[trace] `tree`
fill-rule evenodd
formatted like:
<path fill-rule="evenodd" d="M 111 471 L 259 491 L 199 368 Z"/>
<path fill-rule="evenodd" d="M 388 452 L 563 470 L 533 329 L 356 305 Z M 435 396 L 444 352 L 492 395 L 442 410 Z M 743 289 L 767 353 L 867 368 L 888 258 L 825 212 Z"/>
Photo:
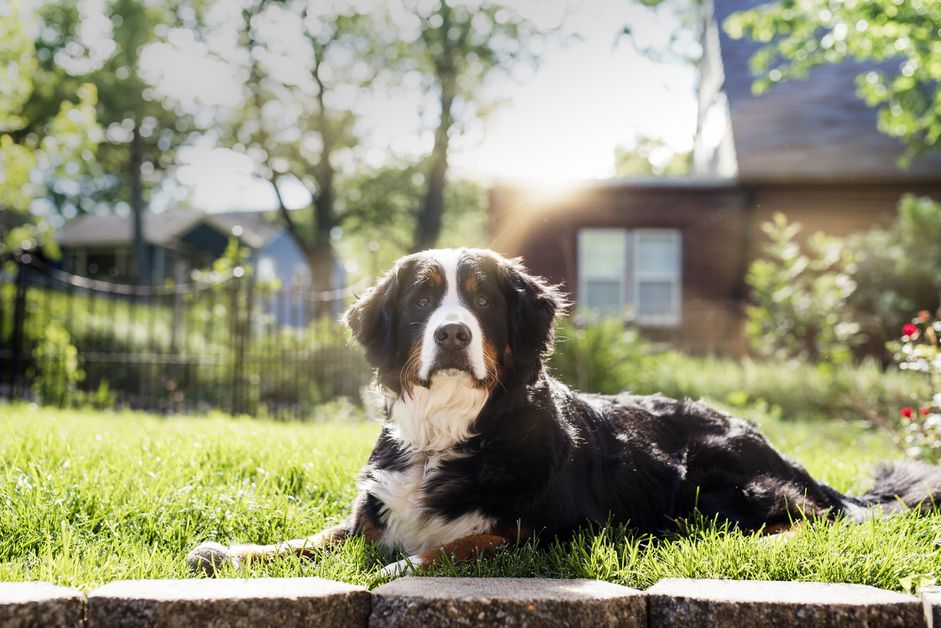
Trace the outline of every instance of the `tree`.
<path fill-rule="evenodd" d="M 535 43 L 548 35 L 508 6 L 487 0 L 459 3 L 449 0 L 435 0 L 414 9 L 422 25 L 415 41 L 404 43 L 407 63 L 426 76 L 426 89 L 437 97 L 438 110 L 433 147 L 425 177 L 426 191 L 416 214 L 411 249 L 415 251 L 434 247 L 440 235 L 445 207 L 445 190 L 448 174 L 450 142 L 453 134 L 488 109 L 481 96 L 486 82 L 498 73 L 510 73 L 519 62 L 536 62 Z"/>
<path fill-rule="evenodd" d="M 644 56 L 659 63 L 680 64 L 698 68 L 703 54 L 702 42 L 704 38 L 705 16 L 703 0 L 651 0 L 630 0 L 654 11 L 668 6 L 678 19 L 677 27 L 668 33 L 665 41 L 658 45 L 642 43 L 631 25 L 625 25 L 621 33 L 621 38 L 627 39 L 634 48 Z"/>
<path fill-rule="evenodd" d="M 79 85 L 74 96 L 76 102 L 62 99 L 53 115 L 41 125 L 32 124 L 24 112 L 42 77 L 34 43 L 28 34 L 27 23 L 17 2 L 10 4 L 10 12 L 0 23 L 0 66 L 6 70 L 4 80 L 0 85 L 0 215 L 0 256 L 40 248 L 48 257 L 58 257 L 58 251 L 49 226 L 42 216 L 31 212 L 32 202 L 48 193 L 43 183 L 56 177 L 67 181 L 73 174 L 73 166 L 82 162 L 89 152 L 93 151 L 102 133 L 95 120 L 96 90 L 92 84 Z"/>
<path fill-rule="evenodd" d="M 252 158 L 256 175 L 271 185 L 282 221 L 307 260 L 312 272 L 315 291 L 332 291 L 337 258 L 333 241 L 334 235 L 356 217 L 348 204 L 338 197 L 338 180 L 348 167 L 358 140 L 354 128 L 356 118 L 348 105 L 374 78 L 387 48 L 376 43 L 378 35 L 369 16 L 357 12 L 355 6 L 260 0 L 243 5 L 238 42 L 241 57 L 232 61 L 243 81 L 245 94 L 241 105 L 225 119 L 221 143 Z M 310 203 L 304 212 L 293 212 L 286 206 L 282 189 L 289 181 L 302 186 L 309 193 Z M 302 54 L 290 48 L 290 42 L 304 46 Z M 327 303 L 321 313 L 330 314 Z"/>
<path fill-rule="evenodd" d="M 195 12 L 187 5 L 158 3 L 145 0 L 108 0 L 98 16 L 109 25 L 106 41 L 90 41 L 81 31 L 83 12 L 94 8 L 79 0 L 43 3 L 36 12 L 40 25 L 35 43 L 38 70 L 42 75 L 24 108 L 26 122 L 20 130 L 23 137 L 47 125 L 63 100 L 71 98 L 80 83 L 91 83 L 98 89 L 97 118 L 106 130 L 96 152 L 72 163 L 69 178 L 47 181 L 46 195 L 58 211 L 67 217 L 104 206 L 110 209 L 124 205 L 130 208 L 134 219 L 135 260 L 138 278 L 145 281 L 149 276 L 142 231 L 143 216 L 152 193 L 162 182 L 164 173 L 175 164 L 176 150 L 186 142 L 195 130 L 192 118 L 180 110 L 174 110 L 142 76 L 141 57 L 148 46 L 159 42 L 174 24 L 193 25 Z"/>
<path fill-rule="evenodd" d="M 726 21 L 725 28 L 732 37 L 740 38 L 746 36 L 764 44 L 751 58 L 751 67 L 756 76 L 754 90 L 760 93 L 779 81 L 804 77 L 815 66 L 853 59 L 876 64 L 857 76 L 858 95 L 870 106 L 879 108 L 878 125 L 882 132 L 902 140 L 907 146 L 906 160 L 926 150 L 938 148 L 941 135 L 941 48 L 938 44 L 941 27 L 941 4 L 935 0 L 873 0 L 865 2 L 839 2 L 834 0 L 823 4 L 816 0 L 786 0 L 731 15 Z"/>
<path fill-rule="evenodd" d="M 633 147 L 618 146 L 615 150 L 614 158 L 615 162 L 615 175 L 620 176 L 641 175 L 664 176 L 675 176 L 688 174 L 692 167 L 692 151 L 675 152 L 666 145 L 663 141 L 656 138 L 642 136 L 637 139 Z"/>

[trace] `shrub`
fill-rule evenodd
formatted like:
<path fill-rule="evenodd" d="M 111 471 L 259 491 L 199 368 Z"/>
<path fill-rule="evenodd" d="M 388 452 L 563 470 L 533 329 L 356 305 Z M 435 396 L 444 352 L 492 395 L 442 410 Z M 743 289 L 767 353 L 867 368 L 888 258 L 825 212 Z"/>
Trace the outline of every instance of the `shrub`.
<path fill-rule="evenodd" d="M 746 277 L 752 291 L 753 304 L 748 310 L 746 330 L 753 347 L 759 354 L 782 359 L 798 358 L 816 362 L 840 363 L 851 357 L 854 347 L 865 343 L 868 351 L 879 351 L 914 311 L 938 308 L 941 288 L 941 205 L 931 199 L 906 196 L 900 202 L 898 215 L 888 228 L 875 228 L 843 239 L 814 234 L 802 245 L 799 240 L 800 224 L 790 223 L 780 214 L 762 228 L 771 240 L 765 248 L 766 258 L 754 261 Z"/>
<path fill-rule="evenodd" d="M 55 405 L 61 407 L 68 405 L 72 398 L 76 384 L 84 379 L 84 374 L 79 365 L 77 348 L 71 343 L 69 332 L 59 323 L 51 323 L 46 327 L 42 336 L 34 351 L 36 375 L 34 382 L 34 391 L 41 403 Z"/>
<path fill-rule="evenodd" d="M 886 229 L 877 228 L 845 238 L 845 250 L 849 261 L 848 270 L 856 280 L 858 287 L 848 300 L 848 307 L 852 310 L 854 319 L 871 339 L 873 348 L 879 348 L 897 336 L 897 330 L 907 323 L 912 313 L 921 310 L 933 311 L 940 305 L 941 273 L 941 204 L 926 198 L 907 196 L 901 200 L 897 219 Z"/>
<path fill-rule="evenodd" d="M 932 462 L 941 461 L 941 338 L 941 321 L 932 321 L 929 312 L 923 311 L 904 326 L 899 340 L 888 343 L 900 368 L 927 383 L 929 391 L 913 406 L 903 407 L 898 414 L 899 427 L 897 441 L 905 446 L 908 455 Z"/>
<path fill-rule="evenodd" d="M 858 364 L 813 364 L 796 360 L 762 360 L 691 356 L 661 349 L 644 340 L 637 330 L 625 326 L 621 320 L 608 318 L 577 325 L 568 319 L 560 326 L 555 353 L 550 361 L 552 373 L 567 384 L 584 391 L 610 394 L 626 391 L 642 394 L 660 393 L 677 398 L 708 399 L 736 410 L 757 407 L 785 418 L 840 418 L 862 420 L 894 430 L 896 422 L 885 419 L 903 406 L 910 405 L 931 392 L 930 386 L 923 380 L 915 381 L 906 373 L 894 368 L 884 370 L 878 362 L 869 358 Z"/>
<path fill-rule="evenodd" d="M 764 248 L 767 257 L 755 261 L 748 270 L 747 281 L 751 288 L 753 304 L 747 309 L 746 332 L 752 346 L 760 355 L 781 359 L 799 359 L 814 362 L 824 361 L 837 363 L 846 362 L 852 357 L 851 347 L 860 342 L 859 327 L 846 308 L 846 301 L 856 289 L 856 282 L 846 270 L 847 262 L 841 240 L 817 233 L 810 237 L 803 246 L 797 241 L 802 226 L 798 223 L 789 223 L 783 214 L 776 213 L 773 221 L 762 226 L 771 241 Z"/>
<path fill-rule="evenodd" d="M 555 351 L 549 362 L 549 367 L 555 376 L 569 385 L 582 391 L 612 394 L 626 390 L 647 389 L 648 366 L 655 353 L 651 345 L 642 339 L 636 329 L 626 326 L 621 319 L 612 317 L 601 318 L 595 317 L 578 320 L 564 319 L 558 327 Z"/>

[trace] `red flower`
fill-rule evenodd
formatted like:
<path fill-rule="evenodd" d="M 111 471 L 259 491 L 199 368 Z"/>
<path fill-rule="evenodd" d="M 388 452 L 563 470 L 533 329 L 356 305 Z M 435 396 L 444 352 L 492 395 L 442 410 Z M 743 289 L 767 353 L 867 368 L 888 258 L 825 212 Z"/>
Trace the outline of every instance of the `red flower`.
<path fill-rule="evenodd" d="M 930 412 L 931 408 L 928 406 L 922 406 L 920 409 L 920 414 L 923 416 L 927 416 Z"/>
<path fill-rule="evenodd" d="M 913 409 L 910 407 L 905 407 L 900 410 L 900 415 L 909 421 L 913 416 Z"/>
<path fill-rule="evenodd" d="M 902 331 L 904 336 L 908 336 L 910 337 L 916 335 L 918 331 L 918 327 L 915 325 L 910 323 L 904 325 Z"/>

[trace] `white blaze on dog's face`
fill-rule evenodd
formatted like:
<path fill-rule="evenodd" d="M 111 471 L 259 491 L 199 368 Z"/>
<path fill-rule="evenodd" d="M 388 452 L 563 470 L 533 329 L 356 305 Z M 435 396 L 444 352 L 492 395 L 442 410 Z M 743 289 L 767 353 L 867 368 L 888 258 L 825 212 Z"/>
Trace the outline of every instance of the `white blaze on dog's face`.
<path fill-rule="evenodd" d="M 469 308 L 458 282 L 458 271 L 464 252 L 458 249 L 431 250 L 430 254 L 444 275 L 443 279 L 444 295 L 435 306 L 429 298 L 429 307 L 433 307 L 425 325 L 422 339 L 417 374 L 420 381 L 428 382 L 434 374 L 443 373 L 454 376 L 468 371 L 480 384 L 489 378 L 484 359 L 483 331 L 479 320 L 473 311 Z"/>

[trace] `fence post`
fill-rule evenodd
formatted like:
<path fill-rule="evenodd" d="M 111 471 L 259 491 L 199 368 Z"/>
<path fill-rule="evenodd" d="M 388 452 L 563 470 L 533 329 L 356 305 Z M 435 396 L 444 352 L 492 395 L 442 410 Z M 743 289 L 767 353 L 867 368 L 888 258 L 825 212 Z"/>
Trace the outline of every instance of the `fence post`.
<path fill-rule="evenodd" d="M 25 321 L 27 276 L 28 266 L 32 257 L 27 253 L 16 260 L 17 276 L 13 318 L 12 341 L 12 354 L 10 374 L 10 400 L 17 399 L 17 385 L 20 379 L 19 372 L 23 365 L 23 355 L 25 339 Z"/>
<path fill-rule="evenodd" d="M 239 317 L 238 298 L 240 285 L 240 281 L 239 277 L 233 277 L 232 281 L 230 307 L 229 311 L 230 321 L 230 354 L 232 362 L 232 368 L 230 384 L 230 414 L 234 415 L 238 414 L 239 409 L 238 398 L 238 385 L 240 365 L 239 366 L 238 343 Z"/>

